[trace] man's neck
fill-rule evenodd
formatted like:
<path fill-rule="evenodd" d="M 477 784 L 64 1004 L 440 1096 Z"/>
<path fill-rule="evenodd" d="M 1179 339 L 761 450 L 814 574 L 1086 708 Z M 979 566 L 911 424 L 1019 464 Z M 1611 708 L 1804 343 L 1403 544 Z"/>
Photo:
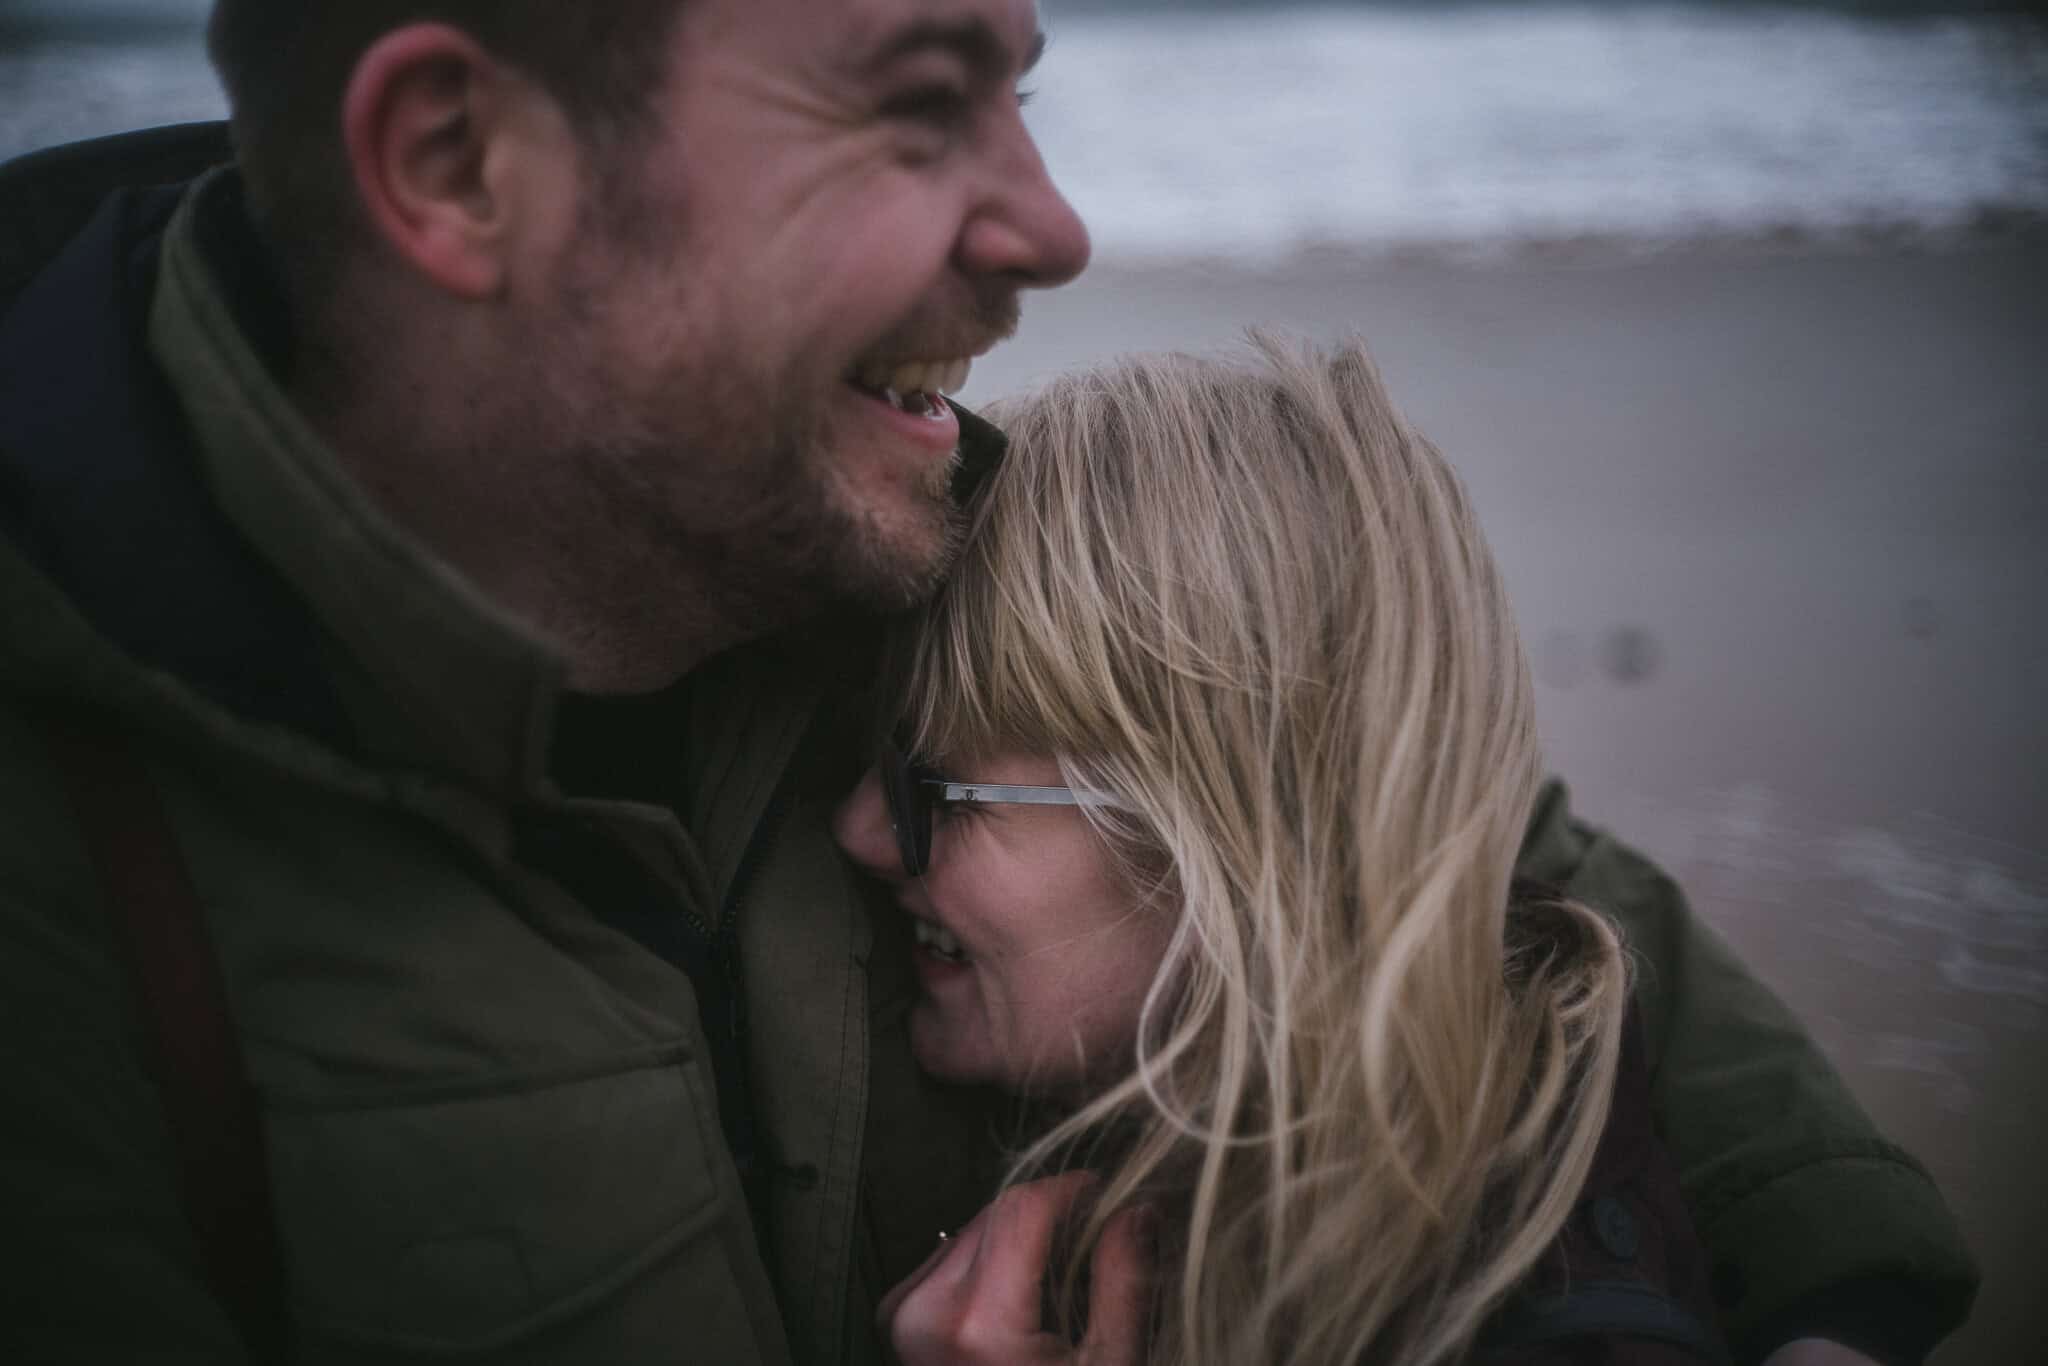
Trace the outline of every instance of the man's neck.
<path fill-rule="evenodd" d="M 464 364 L 460 339 L 436 345 L 434 329 L 418 328 L 370 365 L 351 364 L 315 345 L 301 344 L 288 392 L 291 399 L 387 517 L 494 603 L 555 643 L 568 665 L 570 687 L 596 695 L 638 694 L 666 687 L 708 658 L 753 634 L 716 609 L 717 592 L 672 556 L 652 556 L 635 547 L 630 536 L 607 534 L 603 509 L 590 504 L 586 481 L 564 476 L 577 455 L 534 450 L 516 422 L 506 422 L 481 364 Z M 432 385 L 407 381 L 407 375 L 435 374 Z"/>

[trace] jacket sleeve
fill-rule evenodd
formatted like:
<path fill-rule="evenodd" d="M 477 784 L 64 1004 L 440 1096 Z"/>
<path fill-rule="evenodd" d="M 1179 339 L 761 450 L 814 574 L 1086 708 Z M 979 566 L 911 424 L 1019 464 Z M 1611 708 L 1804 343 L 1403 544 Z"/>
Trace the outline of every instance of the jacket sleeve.
<path fill-rule="evenodd" d="M 1918 1361 L 1966 1316 L 1979 1276 L 1958 1228 L 1924 1167 L 1879 1135 L 1840 1077 L 1782 1002 L 1747 970 L 1721 937 L 1691 911 L 1676 884 L 1646 859 L 1606 834 L 1573 819 L 1563 785 L 1553 780 L 1542 792 L 1519 860 L 1519 874 L 1551 885 L 1615 918 L 1630 947 L 1651 1065 L 1652 1105 L 1712 1262 L 1714 1294 L 1738 1360 L 1753 1361 L 1799 1335 L 1834 1337 L 1888 1362 Z"/>

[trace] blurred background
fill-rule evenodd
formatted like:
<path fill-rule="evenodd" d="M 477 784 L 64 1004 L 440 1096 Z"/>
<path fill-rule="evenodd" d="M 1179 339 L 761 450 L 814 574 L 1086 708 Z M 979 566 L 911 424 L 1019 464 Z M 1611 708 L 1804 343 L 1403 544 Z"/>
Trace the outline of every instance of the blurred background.
<path fill-rule="evenodd" d="M 1022 334 L 979 367 L 966 399 L 983 402 L 1068 366 L 1133 348 L 1226 346 L 1250 322 L 1370 340 L 1399 399 L 1467 475 L 1509 577 L 1533 657 L 1549 754 L 1583 812 L 1654 854 L 1807 1022 L 1883 1126 L 1936 1171 L 1989 1272 L 1975 1319 L 1938 1359 L 1943 1364 L 2048 1362 L 2048 1180 L 2037 1151 L 2048 1126 L 2048 283 L 2048 25 L 2038 13 L 1967 4 L 1281 4 L 1258 0 L 1041 0 L 1052 41 L 1029 113 L 1052 168 L 1095 231 L 1098 261 L 1081 284 L 1031 302 Z M 0 158 L 56 141 L 223 111 L 198 40 L 205 0 L 0 0 Z"/>

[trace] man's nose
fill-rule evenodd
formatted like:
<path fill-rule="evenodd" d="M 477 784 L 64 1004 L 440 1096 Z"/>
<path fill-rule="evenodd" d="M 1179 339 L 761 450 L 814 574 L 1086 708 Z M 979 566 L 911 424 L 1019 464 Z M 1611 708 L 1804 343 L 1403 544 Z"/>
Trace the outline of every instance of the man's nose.
<path fill-rule="evenodd" d="M 878 769 L 871 765 L 834 813 L 832 824 L 835 839 L 848 858 L 869 875 L 887 881 L 899 881 L 906 875 L 882 791 Z"/>
<path fill-rule="evenodd" d="M 994 169 L 986 197 L 964 226 L 958 249 L 961 265 L 970 275 L 1000 277 L 1020 288 L 1050 288 L 1069 282 L 1085 269 L 1093 249 L 1083 221 L 1053 182 L 1032 139 L 1019 122 L 1016 126 L 1011 156 Z"/>

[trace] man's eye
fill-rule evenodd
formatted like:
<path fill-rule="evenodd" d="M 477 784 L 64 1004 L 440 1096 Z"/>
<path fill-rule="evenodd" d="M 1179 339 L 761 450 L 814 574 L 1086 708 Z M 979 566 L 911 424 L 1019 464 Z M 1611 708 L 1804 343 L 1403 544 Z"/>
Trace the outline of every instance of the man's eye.
<path fill-rule="evenodd" d="M 971 111 L 971 104 L 966 91 L 954 86 L 935 85 L 915 88 L 886 101 L 881 109 L 885 116 L 948 125 L 964 122 Z"/>

